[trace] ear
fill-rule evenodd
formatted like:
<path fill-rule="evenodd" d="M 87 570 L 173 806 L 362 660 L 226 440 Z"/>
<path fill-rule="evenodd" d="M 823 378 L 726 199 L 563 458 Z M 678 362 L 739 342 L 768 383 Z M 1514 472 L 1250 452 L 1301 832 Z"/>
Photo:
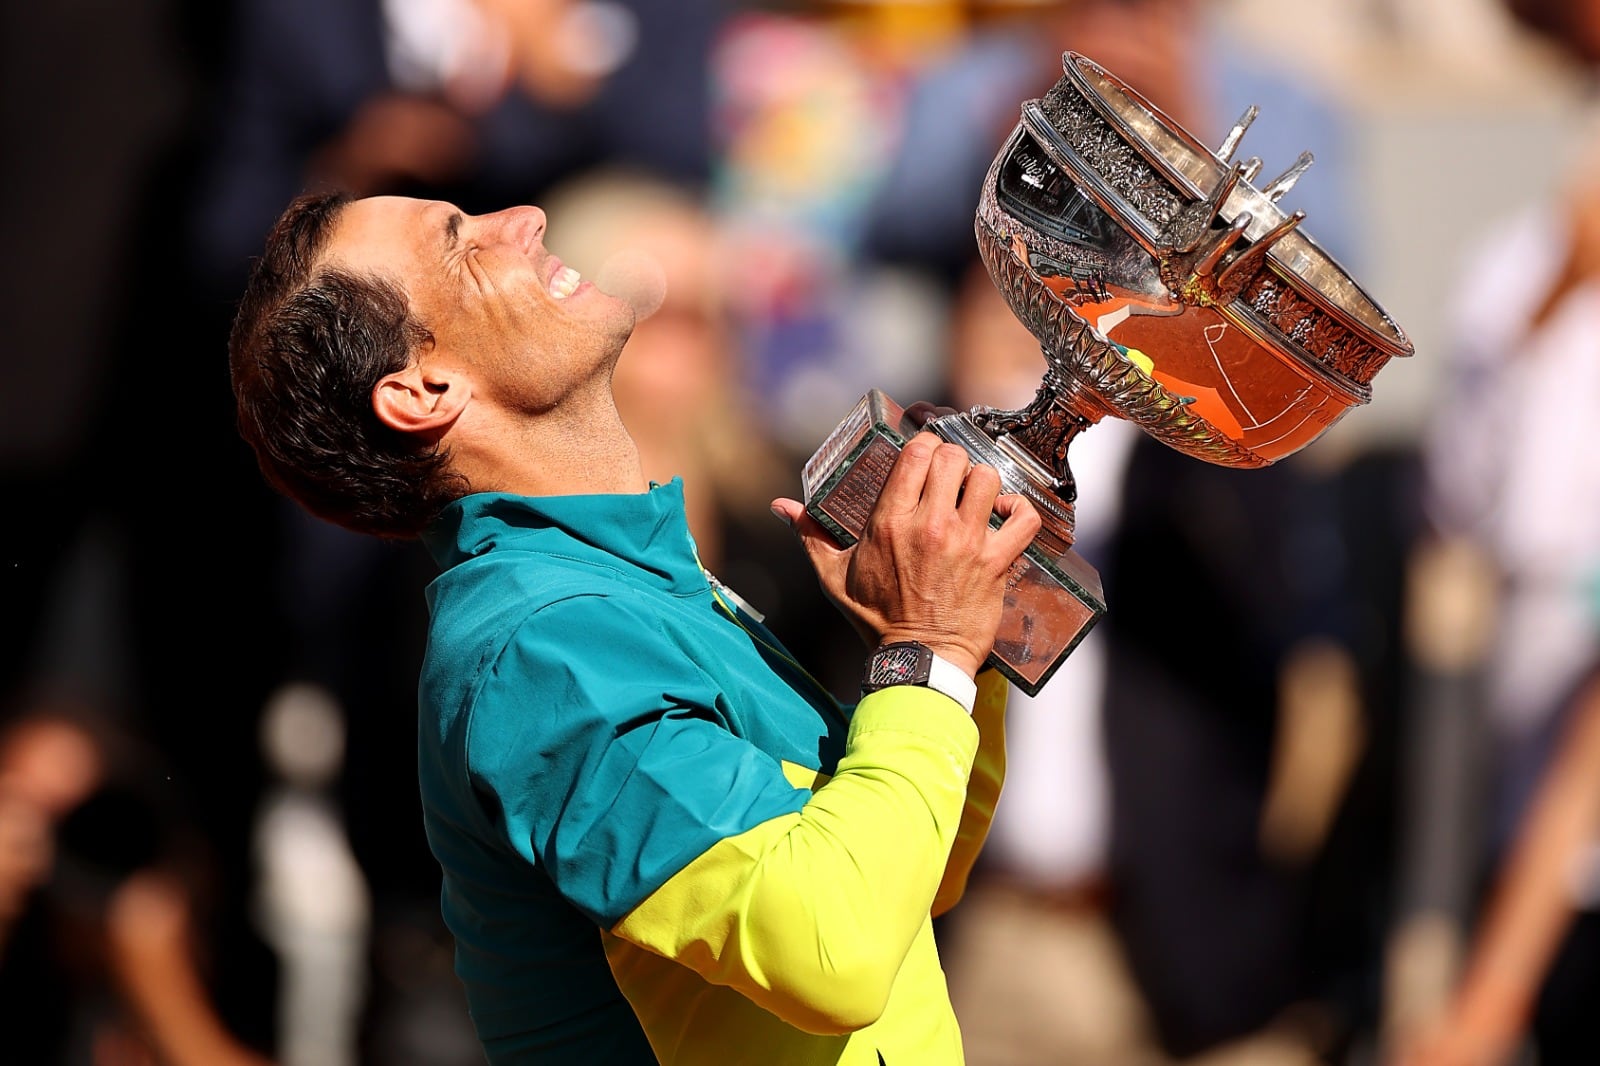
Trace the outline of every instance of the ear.
<path fill-rule="evenodd" d="M 380 421 L 398 431 L 426 435 L 440 435 L 451 426 L 464 410 L 471 393 L 470 383 L 467 377 L 419 360 L 404 370 L 385 376 L 375 386 L 372 395 L 373 408 Z"/>

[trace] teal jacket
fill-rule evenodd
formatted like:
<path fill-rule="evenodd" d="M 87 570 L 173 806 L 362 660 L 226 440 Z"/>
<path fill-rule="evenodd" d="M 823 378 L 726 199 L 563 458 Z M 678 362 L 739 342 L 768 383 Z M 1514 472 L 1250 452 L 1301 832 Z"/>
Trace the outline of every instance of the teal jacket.
<path fill-rule="evenodd" d="M 443 872 L 442 905 L 475 1025 L 493 1063 L 867 1063 L 960 1063 L 960 1041 L 932 940 L 930 915 L 958 895 L 989 820 L 1003 767 L 999 706 L 978 712 L 995 722 L 976 775 L 980 723 L 931 689 L 890 689 L 843 708 L 698 563 L 677 481 L 641 494 L 541 498 L 478 493 L 455 503 L 424 540 L 444 572 L 427 590 L 432 622 L 420 685 L 419 769 L 427 838 Z"/>

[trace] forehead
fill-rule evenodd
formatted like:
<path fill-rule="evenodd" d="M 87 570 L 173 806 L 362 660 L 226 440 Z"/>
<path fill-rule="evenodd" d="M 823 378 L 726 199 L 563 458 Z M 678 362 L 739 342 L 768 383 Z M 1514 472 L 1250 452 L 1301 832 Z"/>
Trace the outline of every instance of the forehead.
<path fill-rule="evenodd" d="M 448 203 L 395 196 L 378 196 L 353 201 L 339 214 L 324 253 L 324 262 L 362 273 L 381 271 L 406 278 L 430 263 L 437 263 L 453 240 L 459 212 Z"/>

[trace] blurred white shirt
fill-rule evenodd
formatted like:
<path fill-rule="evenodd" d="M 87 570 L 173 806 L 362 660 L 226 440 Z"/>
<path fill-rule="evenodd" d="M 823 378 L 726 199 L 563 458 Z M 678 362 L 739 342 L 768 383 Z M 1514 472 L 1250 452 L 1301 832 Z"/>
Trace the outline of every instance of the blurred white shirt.
<path fill-rule="evenodd" d="M 1537 329 L 1527 325 L 1561 269 L 1568 242 L 1565 219 L 1551 207 L 1536 207 L 1498 224 L 1485 234 L 1467 265 L 1451 313 L 1453 341 L 1433 422 L 1424 439 L 1429 516 L 1444 533 L 1467 537 L 1485 549 L 1503 573 L 1500 629 L 1489 661 L 1490 711 L 1495 727 L 1511 736 L 1528 736 L 1552 712 L 1600 648 L 1595 606 L 1596 579 L 1600 577 L 1600 443 L 1593 428 L 1593 406 L 1600 393 L 1600 282 L 1591 280 L 1570 290 Z"/>

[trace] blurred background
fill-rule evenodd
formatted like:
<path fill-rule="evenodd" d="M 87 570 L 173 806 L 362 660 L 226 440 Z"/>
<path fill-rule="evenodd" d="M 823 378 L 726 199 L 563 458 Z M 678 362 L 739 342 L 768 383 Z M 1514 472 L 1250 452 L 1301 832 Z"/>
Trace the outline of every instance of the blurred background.
<path fill-rule="evenodd" d="M 1009 783 L 968 898 L 938 929 L 972 1066 L 1549 1065 L 1600 1062 L 1600 686 L 1600 459 L 1591 410 L 1600 392 L 1600 0 L 327 0 L 62 0 L 0 7 L 4 367 L 0 436 L 5 635 L 0 659 L 0 1061 L 28 1066 L 457 1066 L 481 1061 L 453 974 L 415 789 L 414 687 L 431 565 L 418 547 L 368 541 L 315 522 L 269 493 L 234 430 L 224 347 L 233 302 L 270 223 L 295 192 L 324 186 L 449 198 L 472 213 L 537 202 L 550 212 L 548 245 L 587 275 L 625 285 L 643 256 L 668 278 L 664 302 L 639 326 L 616 385 L 652 478 L 683 476 L 700 553 L 843 698 L 852 699 L 862 657 L 766 501 L 798 492 L 800 464 L 866 389 L 956 405 L 1022 406 L 1045 365 L 978 265 L 971 224 L 982 174 L 1026 101 L 1057 81 L 1065 49 L 1089 54 L 1213 146 L 1250 104 L 1262 109 L 1241 147 L 1275 175 L 1308 148 L 1317 161 L 1284 202 L 1411 336 L 1417 353 L 1382 370 L 1373 397 L 1305 451 L 1261 472 L 1206 467 L 1109 420 L 1074 443 L 1079 550 L 1102 571 L 1111 613 L 1037 698 L 1013 694 Z"/>

